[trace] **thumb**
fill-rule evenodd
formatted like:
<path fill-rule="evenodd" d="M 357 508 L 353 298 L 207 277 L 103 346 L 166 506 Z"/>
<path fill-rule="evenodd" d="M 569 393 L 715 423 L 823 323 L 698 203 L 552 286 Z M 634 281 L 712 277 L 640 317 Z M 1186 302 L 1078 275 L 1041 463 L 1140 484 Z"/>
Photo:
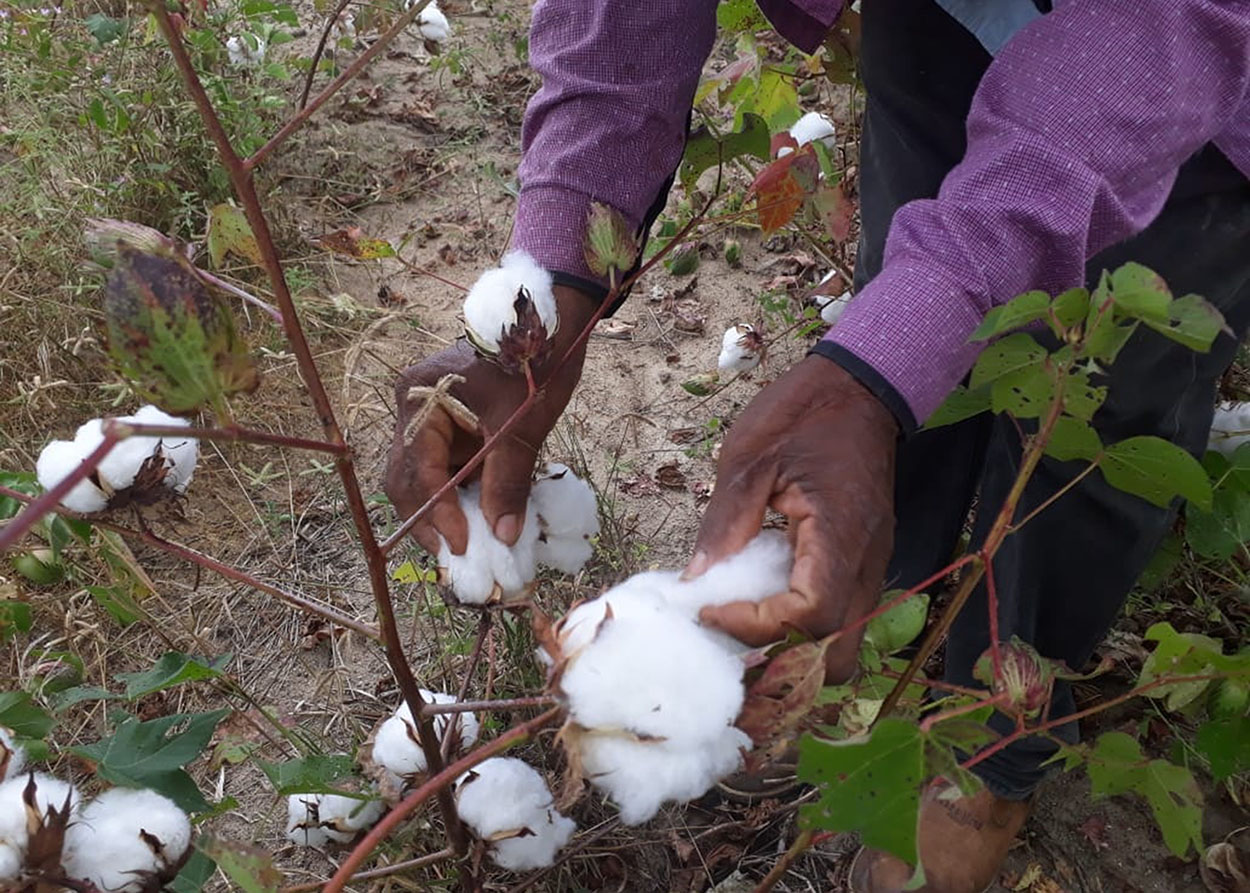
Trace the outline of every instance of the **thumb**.
<path fill-rule="evenodd" d="M 504 440 L 486 456 L 483 466 L 481 498 L 482 510 L 497 539 L 510 546 L 516 542 L 523 527 L 537 452 L 518 439 L 509 438 Z"/>
<path fill-rule="evenodd" d="M 747 465 L 736 467 L 727 465 L 720 470 L 710 503 L 703 517 L 695 547 L 695 554 L 681 577 L 688 580 L 702 575 L 708 568 L 727 557 L 741 551 L 760 531 L 773 487 L 775 476 L 773 468 L 761 469 Z"/>

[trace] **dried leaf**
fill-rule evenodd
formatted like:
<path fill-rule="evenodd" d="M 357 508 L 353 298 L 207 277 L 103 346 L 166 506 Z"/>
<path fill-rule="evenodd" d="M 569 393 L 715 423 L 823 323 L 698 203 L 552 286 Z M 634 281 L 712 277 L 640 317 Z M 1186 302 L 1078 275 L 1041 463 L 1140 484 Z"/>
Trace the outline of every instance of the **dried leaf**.
<path fill-rule="evenodd" d="M 687 478 L 675 462 L 666 464 L 657 468 L 655 475 L 656 481 L 665 488 L 684 491 L 687 487 Z"/>
<path fill-rule="evenodd" d="M 316 243 L 325 250 L 359 259 L 368 260 L 395 256 L 396 252 L 389 242 L 381 239 L 366 238 L 360 227 L 350 227 L 317 237 Z"/>
<path fill-rule="evenodd" d="M 752 761 L 765 762 L 779 755 L 798 728 L 800 721 L 809 713 L 819 694 L 825 676 L 825 659 L 828 643 L 823 641 L 800 644 L 785 650 L 771 660 L 760 677 L 750 686 L 736 725 L 750 736 L 756 748 L 751 755 Z"/>

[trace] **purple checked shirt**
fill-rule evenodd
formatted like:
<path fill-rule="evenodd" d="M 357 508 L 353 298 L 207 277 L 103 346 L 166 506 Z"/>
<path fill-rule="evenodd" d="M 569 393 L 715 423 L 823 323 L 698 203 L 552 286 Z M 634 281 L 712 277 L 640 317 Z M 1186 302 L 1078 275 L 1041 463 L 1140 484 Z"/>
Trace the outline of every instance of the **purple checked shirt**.
<path fill-rule="evenodd" d="M 967 122 L 967 154 L 946 178 L 936 199 L 913 201 L 897 211 L 888 235 L 882 271 L 855 299 L 827 338 L 873 367 L 905 400 L 917 421 L 923 422 L 971 367 L 980 349 L 966 340 L 989 309 L 1030 288 L 1056 292 L 1081 284 L 1087 258 L 1143 229 L 1160 212 L 1182 161 L 1211 141 L 1244 173 L 1250 176 L 1250 0 L 1069 0 L 1016 32 L 995 57 L 977 90 Z M 521 184 L 513 241 L 550 269 L 593 280 L 582 256 L 584 224 L 591 199 L 612 205 L 637 225 L 682 154 L 688 110 L 716 31 L 714 0 L 537 0 L 530 42 L 531 63 L 544 79 L 524 118 Z M 761 0 L 760 7 L 786 38 L 805 51 L 814 51 L 840 10 L 841 0 Z"/>

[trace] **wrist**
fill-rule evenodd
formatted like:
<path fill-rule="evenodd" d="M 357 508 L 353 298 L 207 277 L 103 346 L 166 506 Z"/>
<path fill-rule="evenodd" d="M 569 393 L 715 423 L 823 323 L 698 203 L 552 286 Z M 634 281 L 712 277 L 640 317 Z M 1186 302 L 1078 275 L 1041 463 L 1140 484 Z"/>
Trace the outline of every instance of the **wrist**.
<path fill-rule="evenodd" d="M 816 344 L 808 353 L 807 361 L 818 361 L 832 365 L 839 375 L 844 376 L 878 402 L 891 420 L 897 432 L 906 438 L 915 432 L 918 426 L 909 404 L 887 379 L 874 368 L 855 354 L 837 343 L 824 339 Z"/>

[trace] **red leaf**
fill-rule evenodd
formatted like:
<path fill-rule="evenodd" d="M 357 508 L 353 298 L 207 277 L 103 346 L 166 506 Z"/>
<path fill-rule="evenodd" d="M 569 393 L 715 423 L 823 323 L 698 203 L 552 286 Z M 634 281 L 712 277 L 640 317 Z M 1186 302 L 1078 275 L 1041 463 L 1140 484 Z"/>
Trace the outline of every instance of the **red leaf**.
<path fill-rule="evenodd" d="M 758 221 L 766 236 L 789 223 L 802 205 L 804 192 L 793 176 L 791 169 L 795 157 L 793 153 L 774 161 L 764 167 L 752 182 L 751 193 L 756 196 Z"/>
<path fill-rule="evenodd" d="M 781 148 L 788 147 L 793 151 L 798 149 L 799 145 L 793 136 L 787 131 L 781 131 L 771 136 L 770 147 L 770 155 L 774 158 L 776 158 Z"/>
<path fill-rule="evenodd" d="M 831 186 L 821 185 L 814 198 L 815 208 L 823 224 L 833 240 L 838 243 L 844 242 L 849 238 L 851 225 L 856 208 L 856 203 L 847 193 L 842 183 Z"/>

